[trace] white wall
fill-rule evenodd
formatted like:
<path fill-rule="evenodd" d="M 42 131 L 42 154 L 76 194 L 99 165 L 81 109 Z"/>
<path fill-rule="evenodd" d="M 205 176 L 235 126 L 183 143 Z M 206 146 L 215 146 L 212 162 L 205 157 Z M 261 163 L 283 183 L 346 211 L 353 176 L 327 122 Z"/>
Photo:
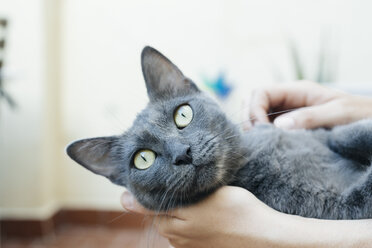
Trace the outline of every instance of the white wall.
<path fill-rule="evenodd" d="M 29 216 L 46 215 L 56 206 L 87 208 L 120 208 L 119 199 L 122 188 L 113 185 L 103 178 L 95 175 L 68 159 L 63 148 L 74 139 L 95 136 L 117 134 L 129 127 L 135 116 L 146 104 L 147 98 L 140 67 L 140 52 L 144 45 L 151 45 L 161 51 L 180 67 L 186 75 L 193 79 L 200 85 L 202 76 L 215 74 L 224 69 L 237 90 L 232 100 L 221 103 L 227 111 L 237 113 L 243 98 L 247 98 L 252 88 L 273 82 L 279 77 L 284 81 L 292 80 L 293 74 L 287 47 L 288 37 L 294 39 L 299 45 L 307 75 L 312 75 L 316 70 L 320 38 L 325 34 L 338 69 L 338 81 L 350 84 L 356 82 L 368 87 L 372 79 L 369 68 L 372 64 L 372 30 L 369 25 L 372 21 L 369 11 L 372 7 L 372 2 L 344 0 L 302 1 L 291 0 L 231 1 L 224 0 L 214 1 L 178 1 L 164 0 L 160 1 L 68 0 L 0 0 L 0 13 L 6 13 L 12 20 L 8 64 L 16 72 L 13 81 L 9 81 L 9 89 L 20 104 L 20 110 L 11 113 L 2 103 L 0 115 L 0 206 L 4 216 L 21 216 L 19 209 L 27 209 Z"/>
<path fill-rule="evenodd" d="M 49 183 L 52 176 L 53 164 L 46 164 L 45 147 L 46 136 L 44 131 L 47 127 L 45 106 L 48 104 L 45 97 L 45 76 L 46 70 L 44 29 L 43 10 L 43 0 L 1 0 L 0 5 L 0 15 L 9 19 L 9 29 L 5 65 L 8 73 L 5 82 L 7 90 L 14 98 L 18 106 L 15 111 L 11 111 L 4 101 L 1 101 L 0 112 L 0 214 L 6 216 L 10 215 L 35 216 L 43 217 L 53 203 L 52 198 L 53 184 Z"/>

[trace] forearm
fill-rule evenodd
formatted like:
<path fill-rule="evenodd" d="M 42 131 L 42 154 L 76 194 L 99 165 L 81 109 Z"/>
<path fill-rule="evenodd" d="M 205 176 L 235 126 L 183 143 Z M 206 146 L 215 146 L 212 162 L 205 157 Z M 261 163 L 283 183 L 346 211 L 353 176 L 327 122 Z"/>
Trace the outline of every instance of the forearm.
<path fill-rule="evenodd" d="M 372 219 L 360 220 L 325 220 L 309 218 L 286 214 L 277 211 L 271 208 L 259 201 L 255 201 L 251 200 L 244 204 L 243 211 L 240 212 L 239 217 L 230 222 L 235 224 L 231 226 L 224 226 L 229 229 L 229 234 L 233 236 L 233 242 L 229 241 L 227 245 L 222 247 L 228 247 L 283 248 L 308 248 L 312 247 L 323 248 L 357 248 L 372 247 Z M 221 235 L 225 239 L 225 235 Z M 223 241 L 218 242 L 223 244 Z"/>
<path fill-rule="evenodd" d="M 351 248 L 372 247 L 372 220 L 324 220 L 305 218 L 297 216 L 283 215 L 283 221 L 280 216 L 277 220 L 277 230 L 272 231 L 269 236 L 269 240 L 276 244 L 274 247 L 315 247 L 319 248 L 326 247 L 335 247 L 340 248 L 344 247 Z"/>

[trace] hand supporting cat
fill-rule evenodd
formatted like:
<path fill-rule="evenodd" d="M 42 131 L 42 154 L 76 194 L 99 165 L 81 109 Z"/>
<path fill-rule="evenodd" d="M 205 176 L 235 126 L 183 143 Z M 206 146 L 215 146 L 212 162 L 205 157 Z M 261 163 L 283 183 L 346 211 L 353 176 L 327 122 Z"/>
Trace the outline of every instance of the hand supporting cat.
<path fill-rule="evenodd" d="M 367 248 L 372 246 L 372 220 L 325 220 L 304 218 L 299 216 L 285 214 L 274 210 L 261 202 L 254 195 L 240 187 L 223 186 L 204 200 L 194 205 L 188 207 L 175 209 L 167 213 L 154 212 L 146 209 L 136 201 L 128 191 L 124 192 L 122 199 L 123 207 L 130 211 L 146 215 L 149 218 L 154 218 L 153 222 L 160 234 L 168 239 L 173 248 L 211 248 L 244 248 L 248 247 L 263 248 L 295 248 L 308 247 L 327 248 L 331 247 L 344 248 Z"/>

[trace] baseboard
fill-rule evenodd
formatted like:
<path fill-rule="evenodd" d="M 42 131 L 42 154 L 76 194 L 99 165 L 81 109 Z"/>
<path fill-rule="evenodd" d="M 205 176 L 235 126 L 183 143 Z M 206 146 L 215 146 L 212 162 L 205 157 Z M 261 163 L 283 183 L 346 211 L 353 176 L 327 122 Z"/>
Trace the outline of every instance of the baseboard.
<path fill-rule="evenodd" d="M 120 228 L 143 229 L 145 221 L 143 216 L 138 214 L 128 213 L 121 211 L 94 210 L 86 209 L 85 210 L 79 209 L 61 209 L 49 218 L 43 219 L 4 219 L 0 220 L 1 237 L 5 239 L 8 237 L 28 237 L 43 236 L 64 225 L 85 225 L 104 226 L 110 228 Z"/>
<path fill-rule="evenodd" d="M 60 204 L 54 201 L 51 201 L 41 206 L 36 207 L 18 208 L 14 207 L 10 208 L 3 208 L 5 207 L 0 208 L 0 220 L 4 219 L 23 220 L 45 220 L 51 218 L 60 208 Z"/>

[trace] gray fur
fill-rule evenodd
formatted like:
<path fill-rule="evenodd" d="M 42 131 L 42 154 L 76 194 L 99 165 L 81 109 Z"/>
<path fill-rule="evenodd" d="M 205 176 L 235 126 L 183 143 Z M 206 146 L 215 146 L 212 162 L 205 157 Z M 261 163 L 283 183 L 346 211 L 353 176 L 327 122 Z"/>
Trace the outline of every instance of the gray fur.
<path fill-rule="evenodd" d="M 131 128 L 122 135 L 76 141 L 68 147 L 67 153 L 74 160 L 95 173 L 106 176 L 113 182 L 127 187 L 144 206 L 153 210 L 166 210 L 195 203 L 223 185 L 233 185 L 245 188 L 251 192 L 268 205 L 282 212 L 309 217 L 329 219 L 352 219 L 372 217 L 372 174 L 371 170 L 372 142 L 372 120 L 366 120 L 328 130 L 324 129 L 287 131 L 276 128 L 270 124 L 259 125 L 245 133 L 241 133 L 235 124 L 229 121 L 215 102 L 199 91 L 192 81 L 183 76 L 180 70 L 161 54 L 147 46 L 142 53 L 142 67 L 150 101 L 146 108 L 138 115 Z M 139 149 L 150 149 L 156 153 L 155 163 L 147 170 L 138 170 L 133 165 L 133 156 Z M 186 103 L 192 107 L 194 116 L 190 124 L 182 129 L 177 128 L 173 119 L 175 108 Z M 175 162 L 177 157 L 185 155 L 185 150 L 191 159 L 184 160 L 181 164 Z"/>

